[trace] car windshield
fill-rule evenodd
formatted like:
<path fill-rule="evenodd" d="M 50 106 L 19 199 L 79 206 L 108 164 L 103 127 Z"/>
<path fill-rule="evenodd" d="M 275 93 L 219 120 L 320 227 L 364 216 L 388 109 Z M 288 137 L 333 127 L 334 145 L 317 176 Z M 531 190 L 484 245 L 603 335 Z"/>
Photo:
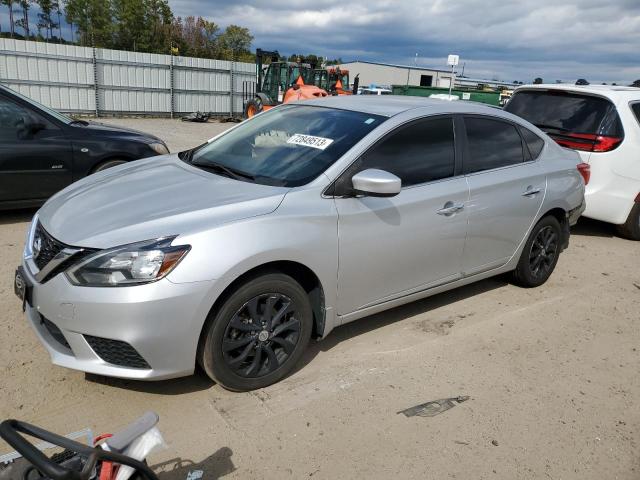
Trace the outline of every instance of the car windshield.
<path fill-rule="evenodd" d="M 27 102 L 35 108 L 45 112 L 51 116 L 64 123 L 67 124 L 74 122 L 74 119 L 68 116 L 50 108 L 43 105 L 27 97 L 12 89 L 9 89 L 12 94 Z"/>
<path fill-rule="evenodd" d="M 189 161 L 194 165 L 228 174 L 238 179 L 269 185 L 292 187 L 304 185 L 317 177 L 371 131 L 383 122 L 387 117 L 345 110 L 305 105 L 283 105 L 259 115 L 240 125 L 228 133 L 194 151 Z"/>

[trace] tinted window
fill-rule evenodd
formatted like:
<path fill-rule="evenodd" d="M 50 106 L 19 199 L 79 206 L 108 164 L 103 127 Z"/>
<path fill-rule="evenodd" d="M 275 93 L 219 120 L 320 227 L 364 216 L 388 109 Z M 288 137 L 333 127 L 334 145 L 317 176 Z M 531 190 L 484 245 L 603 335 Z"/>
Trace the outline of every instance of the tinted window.
<path fill-rule="evenodd" d="M 527 129 L 523 127 L 520 128 L 523 137 L 526 143 L 531 156 L 531 159 L 535 160 L 540 154 L 544 146 L 544 140 L 534 133 Z"/>
<path fill-rule="evenodd" d="M 640 123 L 640 103 L 635 103 L 631 105 L 631 108 L 635 116 L 639 123 Z"/>
<path fill-rule="evenodd" d="M 455 155 L 453 121 L 450 117 L 418 121 L 393 133 L 362 156 L 350 170 L 351 175 L 363 170 L 373 168 L 382 169 L 394 174 L 400 178 L 404 187 L 423 183 L 453 176 L 455 165 Z"/>
<path fill-rule="evenodd" d="M 551 90 L 546 90 L 516 92 L 506 106 L 506 110 L 527 120 L 548 133 L 574 133 L 597 134 L 615 136 L 622 136 L 620 122 L 614 105 L 606 99 L 588 95 Z"/>
<path fill-rule="evenodd" d="M 261 114 L 241 124 L 226 134 L 196 150 L 189 160 L 195 166 L 220 170 L 219 166 L 225 167 L 256 183 L 289 187 L 304 185 L 318 176 L 365 136 L 384 121 L 386 117 L 345 110 L 297 105 L 285 105 Z"/>
<path fill-rule="evenodd" d="M 466 166 L 466 172 L 471 173 L 515 164 L 524 162 L 522 143 L 521 138 L 515 126 L 502 121 L 477 117 L 466 117 L 465 122 L 470 157 Z"/>
<path fill-rule="evenodd" d="M 23 138 L 29 134 L 29 126 L 37 123 L 41 125 L 41 129 L 46 129 L 55 128 L 47 121 L 39 115 L 27 108 L 4 97 L 0 96 L 0 138 L 9 140 L 13 140 Z"/>

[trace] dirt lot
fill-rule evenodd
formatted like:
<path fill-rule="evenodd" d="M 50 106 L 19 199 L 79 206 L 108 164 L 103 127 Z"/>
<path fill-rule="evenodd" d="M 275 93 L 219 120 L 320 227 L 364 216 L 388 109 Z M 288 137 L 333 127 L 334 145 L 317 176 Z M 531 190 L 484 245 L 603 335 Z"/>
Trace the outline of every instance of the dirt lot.
<path fill-rule="evenodd" d="M 0 312 L 0 418 L 17 417 L 63 433 L 88 426 L 98 431 L 111 431 L 150 408 L 160 413 L 162 430 L 169 448 L 149 459 L 162 480 L 184 480 L 189 470 L 204 469 L 206 479 L 312 478 L 331 479 L 372 478 L 577 479 L 640 479 L 640 244 L 615 237 L 610 226 L 583 219 L 574 230 L 570 247 L 562 256 L 551 280 L 538 290 L 523 290 L 498 277 L 339 327 L 325 341 L 312 345 L 299 372 L 278 384 L 249 394 L 229 393 L 200 375 L 173 381 L 142 383 L 102 378 L 52 366 L 45 351 L 27 325 L 12 290 L 13 268 L 18 264 L 30 212 L 0 213 L 0 296 L 3 308 Z M 117 122 L 156 133 L 166 139 L 173 150 L 195 144 L 225 126 L 216 124 L 193 125 L 163 120 L 129 120 Z M 468 394 L 471 399 L 438 416 L 405 418 L 395 412 L 425 401 Z"/>

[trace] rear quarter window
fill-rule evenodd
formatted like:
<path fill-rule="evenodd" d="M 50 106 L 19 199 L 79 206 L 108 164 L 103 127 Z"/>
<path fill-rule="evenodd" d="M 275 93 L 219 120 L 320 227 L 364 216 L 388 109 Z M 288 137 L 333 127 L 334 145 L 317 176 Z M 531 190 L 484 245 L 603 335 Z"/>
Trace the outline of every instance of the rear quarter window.
<path fill-rule="evenodd" d="M 541 152 L 545 144 L 544 140 L 537 135 L 526 128 L 520 127 L 521 132 L 526 144 L 532 159 L 533 160 L 537 159 Z"/>

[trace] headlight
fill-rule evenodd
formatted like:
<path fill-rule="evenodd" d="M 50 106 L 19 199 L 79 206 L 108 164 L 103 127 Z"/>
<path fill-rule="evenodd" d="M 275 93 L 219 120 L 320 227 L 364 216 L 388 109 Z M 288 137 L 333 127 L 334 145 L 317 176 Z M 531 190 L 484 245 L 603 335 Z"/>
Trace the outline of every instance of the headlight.
<path fill-rule="evenodd" d="M 169 153 L 167 146 L 162 143 L 152 143 L 148 145 L 150 146 L 150 148 L 155 151 L 158 155 L 164 155 Z"/>
<path fill-rule="evenodd" d="M 124 286 L 147 283 L 159 280 L 168 274 L 184 257 L 190 249 L 189 245 L 170 246 L 175 236 L 167 238 L 159 239 L 136 243 L 97 252 L 67 270 L 66 275 L 74 285 L 84 286 L 105 287 Z"/>

